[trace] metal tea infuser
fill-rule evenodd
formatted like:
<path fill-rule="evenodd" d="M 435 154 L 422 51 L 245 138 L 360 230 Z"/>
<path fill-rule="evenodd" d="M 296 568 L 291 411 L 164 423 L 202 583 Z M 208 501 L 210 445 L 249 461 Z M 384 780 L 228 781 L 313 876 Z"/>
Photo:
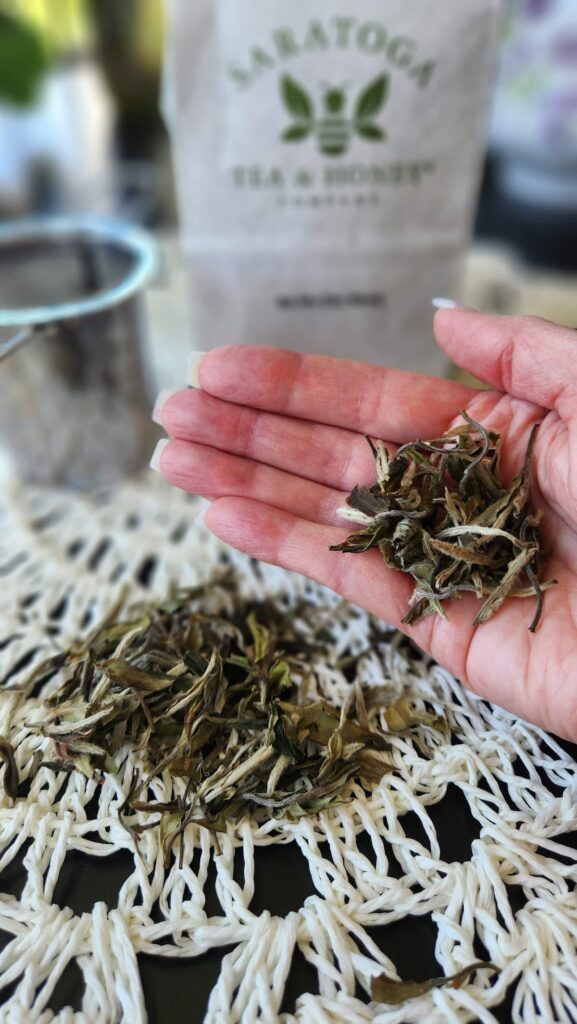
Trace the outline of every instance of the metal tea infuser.
<path fill-rule="evenodd" d="M 54 220 L 29 220 L 0 225 L 0 443 L 9 451 L 17 476 L 30 482 L 90 488 L 102 486 L 139 469 L 148 460 L 154 432 L 150 422 L 150 398 L 143 358 L 144 325 L 143 292 L 156 268 L 156 246 L 148 232 L 121 222 L 96 218 L 61 218 Z"/>

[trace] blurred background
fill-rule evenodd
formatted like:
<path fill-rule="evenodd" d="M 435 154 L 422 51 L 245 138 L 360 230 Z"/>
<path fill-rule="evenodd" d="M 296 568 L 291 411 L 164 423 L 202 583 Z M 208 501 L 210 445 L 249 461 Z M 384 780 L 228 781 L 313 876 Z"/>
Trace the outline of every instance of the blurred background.
<path fill-rule="evenodd" d="M 0 228 L 27 216 L 41 214 L 106 214 L 153 231 L 159 244 L 160 267 L 145 297 L 151 343 L 148 358 L 153 389 L 181 385 L 186 352 L 195 345 L 191 336 L 184 275 L 178 250 L 176 204 L 168 139 L 159 110 L 163 41 L 163 3 L 155 0 L 0 0 Z M 577 328 L 577 0 L 508 0 L 501 28 L 500 69 L 472 245 L 467 260 L 463 298 L 478 309 L 539 314 Z"/>

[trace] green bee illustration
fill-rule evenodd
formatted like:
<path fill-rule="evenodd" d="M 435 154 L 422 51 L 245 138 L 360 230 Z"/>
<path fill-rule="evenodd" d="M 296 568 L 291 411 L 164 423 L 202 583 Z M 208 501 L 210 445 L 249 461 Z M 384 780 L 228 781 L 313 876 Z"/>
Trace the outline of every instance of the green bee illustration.
<path fill-rule="evenodd" d="M 388 99 L 389 85 L 388 75 L 382 74 L 372 81 L 360 94 L 354 106 L 352 117 L 346 117 L 347 96 L 345 87 L 326 86 L 322 99 L 322 109 L 318 118 L 315 114 L 314 101 L 302 85 L 289 75 L 281 77 L 281 95 L 283 102 L 293 121 L 281 136 L 282 141 L 289 143 L 300 142 L 312 136 L 316 139 L 319 150 L 325 156 L 336 157 L 344 154 L 347 150 L 351 140 L 355 135 L 369 141 L 384 141 L 387 133 L 374 121 Z"/>

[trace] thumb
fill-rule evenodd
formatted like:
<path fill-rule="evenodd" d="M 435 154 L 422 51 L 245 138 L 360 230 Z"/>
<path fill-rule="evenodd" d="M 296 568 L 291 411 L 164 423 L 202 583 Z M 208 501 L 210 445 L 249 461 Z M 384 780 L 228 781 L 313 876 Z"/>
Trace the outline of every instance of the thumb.
<path fill-rule="evenodd" d="M 544 320 L 530 317 L 505 317 L 458 308 L 441 310 L 435 315 L 434 328 L 436 340 L 445 353 L 460 367 L 497 389 L 520 399 L 527 400 L 549 409 L 556 409 L 563 418 L 568 419 L 577 412 L 577 332 Z"/>

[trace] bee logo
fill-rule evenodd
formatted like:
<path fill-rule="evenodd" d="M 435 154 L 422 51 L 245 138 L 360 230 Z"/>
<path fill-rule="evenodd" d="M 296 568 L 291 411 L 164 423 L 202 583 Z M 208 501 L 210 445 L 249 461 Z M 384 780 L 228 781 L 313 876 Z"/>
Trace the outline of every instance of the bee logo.
<path fill-rule="evenodd" d="M 386 140 L 386 133 L 376 122 L 376 118 L 386 103 L 389 91 L 389 76 L 383 73 L 372 81 L 359 95 L 351 115 L 347 116 L 347 96 L 345 87 L 328 86 L 324 89 L 319 116 L 317 116 L 313 99 L 303 86 L 290 76 L 284 75 L 280 81 L 282 102 L 293 119 L 280 138 L 287 143 L 295 143 L 303 141 L 311 136 L 315 138 L 320 152 L 326 156 L 335 157 L 345 154 L 354 135 L 373 142 Z"/>

